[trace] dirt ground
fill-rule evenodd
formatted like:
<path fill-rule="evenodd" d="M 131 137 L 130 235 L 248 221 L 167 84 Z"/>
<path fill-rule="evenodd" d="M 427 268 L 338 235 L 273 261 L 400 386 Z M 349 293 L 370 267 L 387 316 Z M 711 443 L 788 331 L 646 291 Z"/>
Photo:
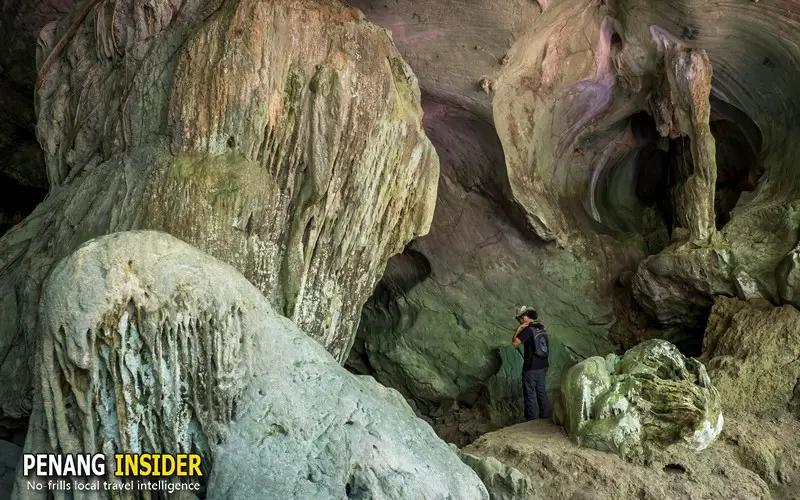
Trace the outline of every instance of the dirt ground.
<path fill-rule="evenodd" d="M 461 451 L 476 457 L 495 457 L 503 463 L 514 467 L 530 478 L 529 482 L 517 482 L 511 487 L 505 487 L 505 492 L 492 497 L 500 499 L 550 499 L 554 500 L 605 499 L 727 499 L 798 498 L 786 490 L 775 496 L 778 491 L 770 492 L 770 487 L 759 475 L 742 465 L 741 449 L 725 437 L 701 453 L 671 451 L 668 458 L 655 458 L 648 465 L 640 466 L 627 463 L 615 455 L 577 446 L 569 440 L 562 428 L 546 421 L 532 421 L 499 430 L 482 436 Z"/>

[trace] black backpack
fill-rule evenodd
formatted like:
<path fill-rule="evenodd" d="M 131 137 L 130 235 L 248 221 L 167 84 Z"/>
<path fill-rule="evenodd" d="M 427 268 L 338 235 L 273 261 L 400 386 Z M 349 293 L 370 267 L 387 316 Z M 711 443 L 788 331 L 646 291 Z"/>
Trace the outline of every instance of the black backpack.
<path fill-rule="evenodd" d="M 548 358 L 549 351 L 548 346 L 549 344 L 548 335 L 545 330 L 541 325 L 536 325 L 532 327 L 533 333 L 533 337 L 532 341 L 534 346 L 534 352 L 537 357 L 544 358 Z"/>

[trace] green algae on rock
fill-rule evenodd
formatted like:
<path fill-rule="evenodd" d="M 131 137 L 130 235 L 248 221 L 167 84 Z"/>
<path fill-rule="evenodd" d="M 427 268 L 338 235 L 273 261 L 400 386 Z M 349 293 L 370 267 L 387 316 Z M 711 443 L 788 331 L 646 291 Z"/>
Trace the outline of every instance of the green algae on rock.
<path fill-rule="evenodd" d="M 86 241 L 99 235 L 134 229 L 166 231 L 231 264 L 272 301 L 276 308 L 324 345 L 341 362 L 351 347 L 362 307 L 391 256 L 429 229 L 438 183 L 438 157 L 423 129 L 418 83 L 395 49 L 389 34 L 343 4 L 330 0 L 261 2 L 253 0 L 176 3 L 161 0 L 144 4 L 125 0 L 115 2 L 84 19 L 77 10 L 42 32 L 39 56 L 49 62 L 41 68 L 37 97 L 37 129 L 47 165 L 52 195 L 0 241 L 0 419 L 23 420 L 30 411 L 31 350 L 37 342 L 37 306 L 43 281 L 56 262 Z"/>
<path fill-rule="evenodd" d="M 372 378 L 351 375 L 320 345 L 274 309 L 260 291 L 229 265 L 163 232 L 127 231 L 92 239 L 57 264 L 43 286 L 41 309 L 42 338 L 37 347 L 37 389 L 25 453 L 104 453 L 109 459 L 104 480 L 114 480 L 113 453 L 198 453 L 203 457 L 202 470 L 207 499 L 269 499 L 342 498 L 342 491 L 351 490 L 364 498 L 394 498 L 487 500 L 488 496 L 480 480 L 409 406 L 397 392 L 379 385 Z M 22 468 L 17 469 L 15 500 L 43 500 L 54 495 L 45 488 L 27 488 L 29 481 L 47 486 L 48 478 L 25 477 Z M 74 499 L 143 498 L 138 495 L 127 497 L 111 490 L 88 493 L 76 490 Z"/>
<path fill-rule="evenodd" d="M 699 452 L 710 445 L 722 431 L 723 421 L 721 399 L 717 390 L 711 383 L 705 368 L 698 360 L 684 357 L 675 346 L 663 340 L 648 340 L 631 349 L 621 358 L 611 354 L 605 358 L 595 356 L 578 363 L 569 370 L 562 384 L 564 411 L 559 418 L 570 436 L 577 444 L 615 453 L 624 459 L 636 462 L 646 459 L 652 448 L 665 449 L 673 445 L 681 445 Z"/>

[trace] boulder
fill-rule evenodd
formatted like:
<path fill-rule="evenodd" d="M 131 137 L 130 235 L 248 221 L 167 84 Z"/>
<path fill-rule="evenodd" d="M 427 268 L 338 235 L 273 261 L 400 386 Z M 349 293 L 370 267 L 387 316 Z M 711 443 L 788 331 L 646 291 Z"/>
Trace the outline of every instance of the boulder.
<path fill-rule="evenodd" d="M 41 32 L 36 127 L 44 152 L 52 194 L 0 242 L 0 419 L 23 420 L 30 411 L 31 347 L 37 343 L 37 307 L 41 284 L 55 263 L 87 240 L 103 234 L 133 229 L 155 229 L 173 234 L 236 267 L 271 300 L 280 314 L 286 315 L 343 361 L 352 344 L 361 310 L 391 255 L 400 252 L 409 240 L 427 231 L 434 208 L 439 160 L 422 127 L 418 81 L 398 53 L 386 31 L 364 20 L 359 11 L 332 0 L 263 2 L 223 0 L 186 2 L 126 0 L 78 9 Z"/>
<path fill-rule="evenodd" d="M 722 430 L 723 420 L 720 396 L 712 384 L 704 366 L 694 358 L 685 358 L 675 346 L 664 340 L 648 340 L 629 350 L 621 358 L 611 353 L 605 359 L 598 356 L 589 358 L 573 366 L 568 372 L 562 386 L 564 410 L 563 424 L 571 439 L 580 445 L 612 452 L 627 460 L 637 462 L 646 461 L 654 453 L 675 446 L 701 451 L 709 446 Z"/>
<path fill-rule="evenodd" d="M 791 305 L 776 307 L 764 300 L 744 301 L 726 297 L 717 297 L 711 311 L 705 335 L 703 356 L 709 375 L 722 397 L 722 404 L 725 409 L 746 411 L 758 415 L 784 411 L 794 412 L 800 418 L 800 312 Z"/>
<path fill-rule="evenodd" d="M 490 500 L 514 500 L 523 498 L 532 492 L 532 482 L 529 476 L 491 456 L 478 456 L 463 451 L 451 445 L 455 453 L 477 473 L 486 486 L 489 493 Z"/>
<path fill-rule="evenodd" d="M 198 452 L 202 457 L 208 498 L 364 498 L 487 499 L 484 485 L 410 408 L 396 391 L 380 386 L 372 378 L 354 376 L 342 368 L 324 348 L 275 311 L 261 293 L 234 268 L 167 234 L 144 231 L 118 233 L 91 240 L 58 264 L 45 284 L 40 310 L 43 336 L 38 356 L 37 391 L 25 453 Z M 14 498 L 45 498 L 48 493 L 26 489 L 25 479 L 19 474 Z"/>
<path fill-rule="evenodd" d="M 662 325 L 675 325 L 685 329 L 700 329 L 700 334 L 713 301 L 712 297 L 716 294 L 736 295 L 735 282 L 731 279 L 730 252 L 685 244 L 671 246 L 658 254 L 649 257 L 640 264 L 632 282 L 633 295 L 639 304 Z"/>

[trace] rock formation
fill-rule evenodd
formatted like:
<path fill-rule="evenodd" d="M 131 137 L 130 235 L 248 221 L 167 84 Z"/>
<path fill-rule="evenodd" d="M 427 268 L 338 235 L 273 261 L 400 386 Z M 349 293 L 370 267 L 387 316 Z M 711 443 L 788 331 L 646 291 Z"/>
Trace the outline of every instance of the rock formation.
<path fill-rule="evenodd" d="M 33 97 L 36 78 L 36 49 L 39 32 L 45 25 L 66 15 L 74 6 L 75 0 L 46 0 L 42 1 L 14 0 L 4 0 L 0 5 L 0 236 L 27 216 L 46 195 L 48 186 L 43 154 L 34 131 L 36 121 Z"/>
<path fill-rule="evenodd" d="M 616 456 L 593 449 L 575 446 L 558 426 L 542 421 L 536 421 L 517 425 L 484 435 L 462 451 L 481 477 L 487 482 L 491 498 L 499 500 L 544 499 L 565 500 L 579 498 L 645 498 L 649 499 L 682 498 L 720 499 L 727 498 L 772 499 L 768 485 L 755 473 L 737 462 L 736 451 L 733 447 L 715 445 L 699 453 L 688 450 L 663 456 L 654 456 L 649 464 L 643 465 L 632 464 Z"/>
<path fill-rule="evenodd" d="M 709 372 L 713 377 L 715 385 L 719 390 L 726 409 L 747 411 L 759 415 L 781 412 L 793 412 L 800 419 L 800 312 L 792 306 L 774 307 L 762 299 L 749 302 L 724 297 L 716 298 L 710 317 L 704 339 L 703 357 L 707 360 Z"/>
<path fill-rule="evenodd" d="M 722 430 L 724 421 L 719 394 L 711 382 L 703 364 L 694 359 L 687 359 L 671 344 L 662 340 L 648 340 L 631 349 L 621 358 L 612 354 L 604 358 L 597 356 L 586 359 L 570 368 L 561 386 L 562 402 L 555 420 L 563 425 L 572 440 L 581 445 L 615 453 L 626 460 L 637 461 L 649 460 L 653 448 L 666 449 L 674 445 L 684 446 L 694 451 L 702 451 L 712 443 Z"/>
<path fill-rule="evenodd" d="M 700 356 L 706 321 L 716 296 L 761 297 L 775 303 L 799 303 L 796 298 L 797 189 L 794 155 L 798 101 L 793 90 L 793 71 L 800 31 L 795 18 L 779 5 L 761 2 L 724 2 L 712 20 L 703 1 L 649 3 L 640 0 L 535 2 L 461 2 L 458 9 L 435 9 L 426 2 L 385 2 L 352 0 L 368 17 L 392 30 L 394 41 L 420 77 L 426 128 L 442 160 L 442 179 L 430 234 L 414 241 L 403 256 L 393 259 L 365 310 L 350 366 L 402 391 L 430 416 L 505 405 L 486 396 L 489 381 L 502 369 L 499 348 L 509 342 L 513 305 L 535 303 L 554 342 L 550 383 L 555 391 L 565 369 L 581 359 L 634 345 L 651 337 L 668 339 L 689 355 Z M 732 50 L 729 39 L 745 40 Z"/>
<path fill-rule="evenodd" d="M 36 311 L 40 285 L 55 262 L 92 237 L 121 230 L 151 228 L 169 232 L 234 265 L 275 304 L 276 308 L 324 344 L 337 359 L 343 360 L 353 340 L 362 305 L 391 255 L 429 228 L 438 176 L 438 158 L 423 131 L 417 81 L 384 30 L 365 21 L 359 13 L 332 0 L 299 3 L 246 1 L 164 2 L 85 2 L 62 20 L 41 31 L 37 88 L 37 133 L 43 147 L 51 193 L 32 215 L 0 239 L 0 357 L 0 415 L 7 421 L 24 419 L 29 409 L 31 347 L 36 343 Z"/>
<path fill-rule="evenodd" d="M 707 363 L 709 374 L 720 393 L 726 416 L 726 425 L 721 439 L 735 449 L 740 460 L 745 466 L 759 474 L 769 486 L 775 498 L 791 498 L 796 495 L 800 482 L 800 350 L 800 312 L 792 306 L 775 307 L 760 297 L 749 301 L 720 297 L 714 302 L 705 336 L 703 358 Z"/>
<path fill-rule="evenodd" d="M 522 448 L 511 442 L 532 426 L 504 430 L 461 456 L 481 474 L 496 498 L 510 498 L 530 489 L 569 496 L 594 487 L 610 496 L 735 496 L 792 498 L 798 486 L 798 381 L 795 316 L 800 305 L 800 185 L 797 181 L 799 16 L 795 0 L 719 0 L 712 9 L 703 0 L 442 0 L 273 0 L 81 0 L 3 0 L 0 13 L 0 438 L 15 442 L 27 431 L 36 347 L 42 336 L 39 314 L 42 284 L 58 261 L 95 236 L 134 229 L 163 230 L 230 264 L 267 297 L 277 311 L 320 342 L 339 362 L 396 390 L 448 440 L 461 445 L 520 420 L 520 353 L 509 346 L 515 305 L 534 304 L 551 336 L 549 387 L 555 400 L 580 387 L 566 374 L 607 365 L 599 356 L 637 352 L 636 346 L 655 338 L 672 342 L 686 358 L 683 388 L 698 398 L 681 428 L 686 431 L 721 404 L 726 418 L 722 434 L 698 457 L 632 465 L 606 454 L 569 445 L 563 435 L 538 434 Z M 214 482 L 227 491 L 233 473 L 251 474 L 233 447 L 226 451 L 227 471 Z M 625 375 L 638 392 L 656 379 Z M 711 382 L 705 383 L 691 357 L 701 356 Z M 559 472 L 537 471 L 539 462 L 558 464 Z M 248 429 L 231 429 L 231 438 L 246 440 Z"/>
<path fill-rule="evenodd" d="M 275 312 L 264 296 L 235 269 L 166 234 L 149 231 L 121 232 L 91 240 L 57 265 L 43 288 L 41 307 L 43 340 L 38 354 L 37 393 L 25 453 L 201 453 L 208 498 L 369 498 L 488 499 L 482 483 L 411 409 L 396 391 L 380 386 L 374 380 L 349 374 L 322 346 Z M 14 498 L 47 498 L 48 492 L 28 490 L 20 473 Z M 109 465 L 108 478 L 113 479 L 113 468 Z"/>

